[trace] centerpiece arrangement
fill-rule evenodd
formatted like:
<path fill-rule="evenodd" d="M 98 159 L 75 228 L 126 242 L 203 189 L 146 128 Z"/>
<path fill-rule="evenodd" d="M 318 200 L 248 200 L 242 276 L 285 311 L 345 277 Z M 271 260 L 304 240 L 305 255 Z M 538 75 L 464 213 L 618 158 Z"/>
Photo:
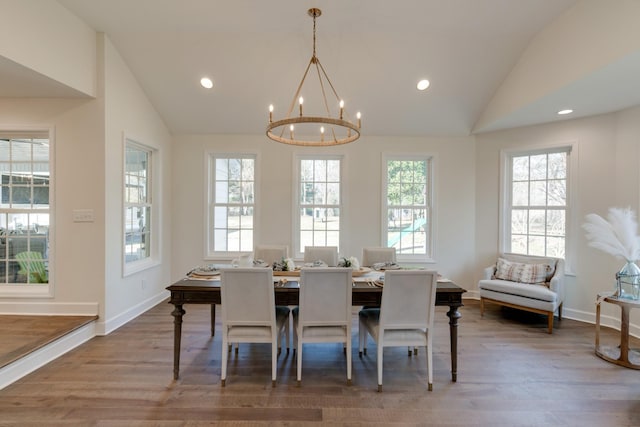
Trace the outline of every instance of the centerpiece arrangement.
<path fill-rule="evenodd" d="M 586 221 L 583 225 L 590 246 L 603 251 L 613 256 L 624 260 L 625 264 L 616 275 L 616 284 L 615 295 L 621 298 L 636 300 L 640 299 L 640 269 L 636 263 L 640 258 L 640 238 L 638 234 L 638 224 L 635 213 L 629 208 L 609 208 L 608 221 L 596 214 L 586 214 Z"/>
<path fill-rule="evenodd" d="M 273 271 L 281 271 L 290 272 L 295 271 L 296 267 L 295 266 L 294 260 L 291 258 L 284 258 L 284 257 L 279 261 L 275 261 L 273 264 Z"/>
<path fill-rule="evenodd" d="M 338 263 L 338 267 L 350 267 L 355 270 L 359 270 L 360 269 L 360 265 L 359 261 L 356 257 L 352 256 L 348 258 L 345 257 L 341 258 L 339 262 Z"/>

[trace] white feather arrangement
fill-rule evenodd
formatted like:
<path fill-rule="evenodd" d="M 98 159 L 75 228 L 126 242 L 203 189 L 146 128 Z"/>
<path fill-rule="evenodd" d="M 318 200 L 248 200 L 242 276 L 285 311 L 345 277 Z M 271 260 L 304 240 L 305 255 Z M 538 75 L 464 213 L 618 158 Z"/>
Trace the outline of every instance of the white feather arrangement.
<path fill-rule="evenodd" d="M 627 261 L 636 261 L 640 259 L 640 238 L 637 233 L 638 229 L 638 224 L 635 213 L 629 208 L 609 208 L 608 221 L 596 214 L 590 214 L 586 215 L 586 222 L 582 225 L 586 232 L 586 237 L 590 241 L 589 246 L 603 251 L 618 258 L 622 258 Z"/>

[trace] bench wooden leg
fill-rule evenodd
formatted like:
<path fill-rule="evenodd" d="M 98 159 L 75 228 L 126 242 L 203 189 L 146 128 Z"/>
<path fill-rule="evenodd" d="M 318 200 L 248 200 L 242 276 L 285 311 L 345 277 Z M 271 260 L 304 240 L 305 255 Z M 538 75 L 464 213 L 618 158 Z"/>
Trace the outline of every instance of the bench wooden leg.
<path fill-rule="evenodd" d="M 481 317 L 483 317 L 484 311 L 484 298 L 480 298 L 480 311 Z"/>
<path fill-rule="evenodd" d="M 554 317 L 554 313 L 553 312 L 549 312 L 548 317 L 548 333 L 552 335 Z"/>

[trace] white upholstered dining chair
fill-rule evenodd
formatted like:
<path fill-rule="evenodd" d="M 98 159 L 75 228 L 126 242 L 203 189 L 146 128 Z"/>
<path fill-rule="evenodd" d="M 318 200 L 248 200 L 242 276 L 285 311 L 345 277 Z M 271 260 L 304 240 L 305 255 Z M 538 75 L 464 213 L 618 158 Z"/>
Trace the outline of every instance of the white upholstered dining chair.
<path fill-rule="evenodd" d="M 274 262 L 279 262 L 284 258 L 288 258 L 288 246 L 284 245 L 256 245 L 254 251 L 254 260 L 261 260 L 265 262 L 271 266 L 273 266 Z"/>
<path fill-rule="evenodd" d="M 383 365 L 383 357 L 384 347 L 407 346 L 417 346 L 426 347 L 428 380 L 428 390 L 432 390 L 432 334 L 437 283 L 437 275 L 436 271 L 420 270 L 395 270 L 386 272 L 380 309 L 364 309 L 359 312 L 359 355 L 366 353 L 366 346 L 367 334 L 372 337 L 377 346 L 377 365 L 378 391 L 382 391 Z"/>
<path fill-rule="evenodd" d="M 338 260 L 338 251 L 336 246 L 305 246 L 304 257 L 304 263 L 311 263 L 320 260 L 326 263 L 328 267 L 333 267 L 337 266 Z"/>
<path fill-rule="evenodd" d="M 346 353 L 347 371 L 347 385 L 351 384 L 352 357 L 351 352 L 351 332 L 352 314 L 351 310 L 352 294 L 352 268 L 302 268 L 300 275 L 300 289 L 299 306 L 294 308 L 293 312 L 297 358 L 297 383 L 301 384 L 301 378 L 303 354 L 303 343 L 342 343 Z"/>
<path fill-rule="evenodd" d="M 288 307 L 275 306 L 274 286 L 271 268 L 234 268 L 221 270 L 222 345 L 221 385 L 225 387 L 227 374 L 228 348 L 231 343 L 271 343 L 272 349 L 272 386 L 276 385 L 277 360 L 280 337 L 289 318 L 289 311 Z"/>
<path fill-rule="evenodd" d="M 367 267 L 372 267 L 378 263 L 396 263 L 396 248 L 392 247 L 364 247 L 362 254 L 362 266 Z"/>

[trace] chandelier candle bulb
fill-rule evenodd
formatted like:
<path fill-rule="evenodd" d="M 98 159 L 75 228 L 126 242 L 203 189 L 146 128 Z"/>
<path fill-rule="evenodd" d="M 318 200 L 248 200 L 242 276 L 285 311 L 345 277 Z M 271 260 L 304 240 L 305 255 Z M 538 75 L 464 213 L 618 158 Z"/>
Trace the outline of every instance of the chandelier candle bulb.
<path fill-rule="evenodd" d="M 325 130 L 324 126 L 321 126 L 320 130 L 321 136 L 321 141 L 324 141 L 324 134 Z"/>
<path fill-rule="evenodd" d="M 362 113 L 358 112 L 357 113 L 358 126 L 359 130 L 361 127 L 361 114 Z"/>
<path fill-rule="evenodd" d="M 294 125 L 290 125 L 290 136 L 292 140 L 294 137 Z"/>
<path fill-rule="evenodd" d="M 340 105 L 340 114 L 339 116 L 342 121 L 343 117 L 344 103 L 344 101 L 343 100 L 340 100 L 339 107 Z"/>
<path fill-rule="evenodd" d="M 303 114 L 303 104 L 304 100 L 302 96 L 299 99 L 299 111 L 301 118 Z"/>
<path fill-rule="evenodd" d="M 273 119 L 273 113 L 274 107 L 271 103 L 271 105 L 269 105 L 269 123 L 272 123 Z"/>

